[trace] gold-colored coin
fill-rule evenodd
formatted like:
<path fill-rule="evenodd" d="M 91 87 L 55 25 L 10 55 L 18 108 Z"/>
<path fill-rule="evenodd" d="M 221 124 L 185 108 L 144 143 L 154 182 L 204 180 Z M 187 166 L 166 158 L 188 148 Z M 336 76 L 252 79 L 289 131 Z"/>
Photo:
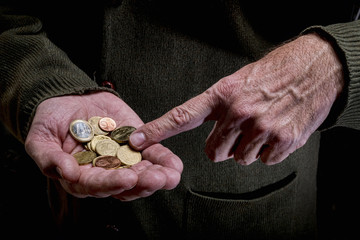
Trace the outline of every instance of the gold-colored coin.
<path fill-rule="evenodd" d="M 111 138 L 107 136 L 103 135 L 96 135 L 91 141 L 90 143 L 89 141 L 89 146 L 87 146 L 91 149 L 90 150 L 95 152 L 96 150 L 96 146 L 99 141 L 107 139 L 111 140 Z"/>
<path fill-rule="evenodd" d="M 116 123 L 112 118 L 106 117 L 104 117 L 100 119 L 98 125 L 99 123 L 99 126 L 101 130 L 109 132 L 114 130 L 116 127 Z"/>
<path fill-rule="evenodd" d="M 126 165 L 122 165 L 116 168 L 116 169 L 129 168 L 132 166 Z"/>
<path fill-rule="evenodd" d="M 121 167 L 121 162 L 117 157 L 111 156 L 99 156 L 93 160 L 93 166 L 97 167 L 101 167 L 107 169 L 115 169 Z"/>
<path fill-rule="evenodd" d="M 88 121 L 93 128 L 95 136 L 96 135 L 106 135 L 109 133 L 105 131 L 104 132 L 101 128 L 100 130 L 99 123 L 100 119 L 101 119 L 103 118 L 99 116 L 95 116 L 88 119 Z"/>
<path fill-rule="evenodd" d="M 96 153 L 89 151 L 81 151 L 83 152 L 78 152 L 74 154 L 73 155 L 73 156 L 77 161 L 80 165 L 87 164 L 93 162 L 93 160 L 97 157 Z"/>
<path fill-rule="evenodd" d="M 136 128 L 131 126 L 123 126 L 116 129 L 111 132 L 111 138 L 117 142 L 120 143 L 125 143 L 129 141 L 129 136 L 130 136 L 132 132 L 136 130 Z"/>
<path fill-rule="evenodd" d="M 77 141 L 82 142 L 87 142 L 91 140 L 94 136 L 94 132 L 91 126 L 87 121 L 83 120 L 73 120 L 75 121 L 71 122 L 69 129 L 71 134 Z"/>
<path fill-rule="evenodd" d="M 142 160 L 142 156 L 140 152 L 134 150 L 128 145 L 122 145 L 118 150 L 116 155 L 117 157 L 123 164 L 131 166 L 135 164 L 140 162 Z"/>
<path fill-rule="evenodd" d="M 87 144 L 84 144 L 85 149 L 89 151 L 95 152 L 95 150 L 91 149 L 91 145 L 92 139 L 91 141 L 86 143 Z"/>
<path fill-rule="evenodd" d="M 103 139 L 105 140 L 101 140 L 96 144 L 96 148 L 95 149 L 98 154 L 102 156 L 116 156 L 117 151 L 120 146 L 118 143 L 110 139 Z"/>

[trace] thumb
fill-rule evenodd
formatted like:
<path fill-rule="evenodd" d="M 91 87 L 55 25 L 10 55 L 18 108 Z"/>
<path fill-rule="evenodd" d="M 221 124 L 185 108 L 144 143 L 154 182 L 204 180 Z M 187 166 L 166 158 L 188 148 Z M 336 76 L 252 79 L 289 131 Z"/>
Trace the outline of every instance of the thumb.
<path fill-rule="evenodd" d="M 34 141 L 26 145 L 26 150 L 30 156 L 36 163 L 44 175 L 54 178 L 62 178 L 70 182 L 77 182 L 80 176 L 80 169 L 78 164 L 74 157 L 69 154 L 64 152 L 57 144 L 47 143 Z"/>
<path fill-rule="evenodd" d="M 215 106 L 212 95 L 207 91 L 174 108 L 159 118 L 152 121 L 140 127 L 132 133 L 129 140 L 131 145 L 134 149 L 141 150 L 153 144 L 183 132 L 196 128 L 209 118 Z"/>
<path fill-rule="evenodd" d="M 48 159 L 54 164 L 56 172 L 61 176 L 59 177 L 69 182 L 77 182 L 80 176 L 80 168 L 78 163 L 73 156 L 60 150 L 61 151 L 53 151 L 49 154 Z"/>

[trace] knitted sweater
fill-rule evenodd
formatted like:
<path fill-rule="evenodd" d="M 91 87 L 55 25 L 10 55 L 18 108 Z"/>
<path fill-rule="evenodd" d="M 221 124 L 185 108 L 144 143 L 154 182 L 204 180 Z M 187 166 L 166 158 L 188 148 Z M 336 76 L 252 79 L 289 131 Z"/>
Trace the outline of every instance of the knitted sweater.
<path fill-rule="evenodd" d="M 124 0 L 103 4 L 98 2 L 75 6 L 65 1 L 45 3 L 39 7 L 36 3 L 2 7 L 0 21 L 0 118 L 19 140 L 24 141 L 38 104 L 48 98 L 70 94 L 83 94 L 93 91 L 110 91 L 120 96 L 146 122 L 160 116 L 171 108 L 202 92 L 222 77 L 229 75 L 245 65 L 259 58 L 275 46 L 303 32 L 316 31 L 331 40 L 343 63 L 347 83 L 341 98 L 335 105 L 323 128 L 342 126 L 360 130 L 360 57 L 358 53 L 360 46 L 360 21 L 350 21 L 352 6 L 336 3 L 315 6 L 303 2 L 297 7 L 270 4 L 260 7 L 253 3 L 241 3 L 235 0 L 217 1 L 202 0 L 164 1 L 160 0 L 136 1 Z M 203 152 L 203 143 L 211 129 L 211 123 L 207 123 L 197 129 L 166 140 L 163 144 L 180 156 L 185 164 L 181 182 L 177 188 L 171 191 L 160 191 L 150 197 L 127 203 L 106 199 L 75 199 L 80 202 L 77 219 L 72 221 L 76 229 L 83 228 L 84 220 L 97 222 L 94 231 L 102 231 L 107 225 L 124 228 L 141 237 L 152 239 L 168 238 L 209 239 L 308 239 L 316 236 L 316 173 L 320 140 L 320 132 L 315 132 L 304 146 L 292 154 L 280 164 L 269 167 L 258 162 L 244 168 L 231 161 L 214 164 L 208 160 Z M 98 86 L 104 80 L 114 83 L 117 92 Z M 99 207 L 90 213 L 85 210 L 95 202 Z"/>

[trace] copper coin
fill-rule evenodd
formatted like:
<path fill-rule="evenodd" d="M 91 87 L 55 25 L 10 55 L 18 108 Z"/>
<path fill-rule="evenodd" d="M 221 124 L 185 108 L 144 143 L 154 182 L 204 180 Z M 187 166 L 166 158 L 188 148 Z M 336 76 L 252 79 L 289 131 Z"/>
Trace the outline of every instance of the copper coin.
<path fill-rule="evenodd" d="M 99 127 L 103 130 L 108 132 L 113 131 L 116 127 L 116 123 L 113 119 L 108 117 L 104 117 L 99 120 Z"/>
<path fill-rule="evenodd" d="M 88 121 L 92 127 L 94 131 L 94 134 L 97 135 L 106 135 L 109 133 L 106 131 L 102 131 L 104 130 L 100 129 L 99 122 L 99 120 L 103 118 L 99 116 L 94 116 L 88 119 Z"/>
<path fill-rule="evenodd" d="M 97 167 L 101 167 L 107 169 L 113 169 L 117 168 L 121 166 L 121 162 L 117 157 L 111 156 L 100 156 L 96 158 L 95 158 L 93 162 L 93 166 Z"/>

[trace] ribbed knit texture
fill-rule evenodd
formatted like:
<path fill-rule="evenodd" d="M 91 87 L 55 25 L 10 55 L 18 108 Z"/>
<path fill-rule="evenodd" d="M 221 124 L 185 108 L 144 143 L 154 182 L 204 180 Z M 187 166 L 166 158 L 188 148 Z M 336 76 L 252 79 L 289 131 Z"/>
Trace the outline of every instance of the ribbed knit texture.
<path fill-rule="evenodd" d="M 345 77 L 347 77 L 346 85 L 347 89 L 344 89 L 344 94 L 348 94 L 343 98 L 347 98 L 346 105 L 342 112 L 336 121 L 335 126 L 339 126 L 351 128 L 360 129 L 360 111 L 359 107 L 360 101 L 360 30 L 360 21 L 356 21 L 352 22 L 335 24 L 327 26 L 314 26 L 309 28 L 304 32 L 312 31 L 316 31 L 325 36 L 330 38 L 334 42 L 336 50 L 337 50 L 340 58 L 343 58 Z"/>
<path fill-rule="evenodd" d="M 129 1 L 122 1 L 122 6 L 105 8 L 102 56 L 103 69 L 99 78 L 114 82 L 123 99 L 145 121 L 154 119 L 173 107 L 202 92 L 213 83 L 230 74 L 259 57 L 278 41 L 266 40 L 281 33 L 288 33 L 286 25 L 294 31 L 295 23 L 299 23 L 296 33 L 307 27 L 299 17 L 304 15 L 303 8 L 284 9 L 264 7 L 257 2 L 253 2 L 255 23 L 260 23 L 257 29 L 244 12 L 252 9 L 243 9 L 242 1 L 192 1 L 188 0 L 170 1 Z M 79 218 L 80 224 L 91 222 L 96 223 L 88 233 L 93 234 L 98 227 L 119 224 L 119 234 L 123 234 L 122 229 L 135 229 L 130 232 L 135 235 L 143 232 L 151 239 L 179 238 L 178 233 L 198 239 L 224 238 L 249 239 L 277 239 L 312 239 L 316 224 L 316 175 L 320 141 L 320 132 L 315 132 L 304 146 L 280 164 L 269 167 L 258 161 L 248 167 L 241 166 L 230 160 L 215 164 L 210 161 L 203 152 L 205 140 L 212 127 L 210 122 L 192 131 L 175 136 L 162 143 L 168 147 L 184 161 L 184 168 L 181 184 L 173 191 L 159 191 L 152 196 L 128 203 L 117 202 L 110 206 L 106 206 L 113 215 L 113 220 L 99 208 L 91 208 L 88 199 L 79 199 L 80 203 L 76 206 L 84 213 Z M 20 140 L 25 138 L 36 106 L 46 98 L 68 94 L 78 94 L 101 89 L 82 71 L 71 62 L 67 55 L 50 42 L 42 31 L 42 25 L 36 18 L 8 16 L 2 15 L 0 21 L 0 117 Z M 350 75 L 347 84 L 349 91 L 344 92 L 348 100 L 340 108 L 342 112 L 333 125 L 359 128 L 359 79 L 357 65 L 360 61 L 357 55 L 359 38 L 356 32 L 358 22 L 324 27 L 313 27 L 315 31 L 320 31 L 333 38 L 339 51 L 344 55 L 346 67 Z M 257 21 L 263 14 L 270 14 L 261 21 Z M 259 193 L 259 189 L 264 194 L 260 196 L 246 193 Z M 76 228 L 84 233 L 87 226 Z M 274 186 L 268 191 L 262 191 L 268 186 Z M 320 16 L 316 8 L 313 16 Z M 75 35 L 65 36 L 74 40 Z M 286 176 L 297 176 L 289 180 Z M 307 11 L 305 20 L 309 19 Z M 79 14 L 87 10 L 83 8 Z M 288 40 L 280 37 L 282 41 Z"/>
<path fill-rule="evenodd" d="M 0 87 L 1 91 L 0 108 L 1 109 L 0 118 L 10 130 L 20 141 L 24 141 L 30 126 L 31 120 L 39 103 L 48 98 L 58 96 L 70 94 L 83 94 L 89 91 L 102 90 L 110 90 L 101 88 L 82 71 L 75 66 L 69 59 L 66 54 L 49 41 L 42 31 L 42 23 L 37 19 L 32 17 L 18 16 L 14 16 L 3 14 L 0 19 L 1 32 L 0 39 Z"/>
<path fill-rule="evenodd" d="M 202 229 L 210 229 L 210 235 L 215 237 L 210 239 L 230 239 L 237 233 L 238 225 L 243 219 L 247 220 L 248 224 L 247 228 L 242 230 L 242 236 L 239 236 L 239 239 L 248 239 L 255 231 L 257 239 L 266 239 L 270 236 L 274 239 L 288 239 L 291 234 L 291 229 L 282 227 L 289 224 L 286 220 L 286 215 L 293 214 L 295 203 L 295 199 L 291 198 L 284 198 L 280 196 L 294 194 L 295 189 L 294 186 L 295 182 L 291 177 L 291 181 L 286 183 L 286 185 L 278 189 L 269 195 L 249 200 L 248 201 L 243 199 L 219 201 L 219 197 L 215 198 L 207 197 L 193 192 L 189 192 L 187 200 L 190 207 L 187 211 L 186 219 L 187 231 L 195 236 L 190 239 L 202 239 L 203 234 Z M 278 220 L 278 224 L 272 224 L 266 216 L 273 215 Z M 261 226 L 267 226 L 265 229 Z"/>

